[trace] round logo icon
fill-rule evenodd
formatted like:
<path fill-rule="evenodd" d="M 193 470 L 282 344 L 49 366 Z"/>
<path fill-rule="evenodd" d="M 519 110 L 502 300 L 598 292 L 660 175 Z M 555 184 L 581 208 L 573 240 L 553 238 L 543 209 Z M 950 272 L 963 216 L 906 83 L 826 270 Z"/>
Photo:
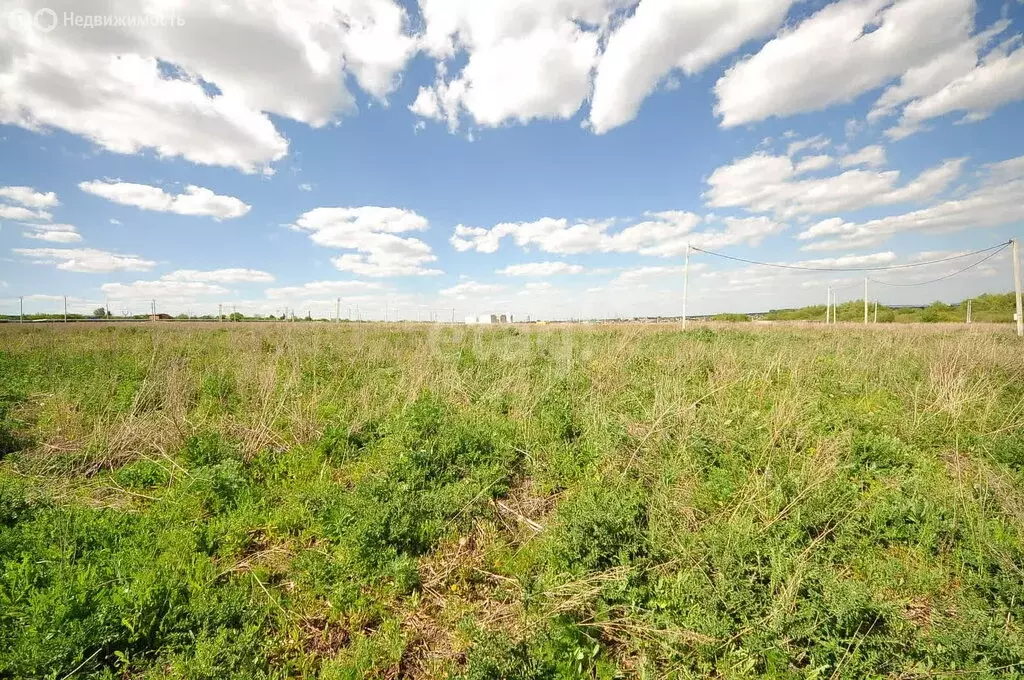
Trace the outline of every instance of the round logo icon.
<path fill-rule="evenodd" d="M 36 29 L 44 33 L 49 33 L 56 27 L 58 19 L 55 10 L 48 8 L 42 8 L 35 13 L 34 18 L 34 24 Z"/>
<path fill-rule="evenodd" d="M 51 8 L 42 8 L 34 13 L 24 8 L 19 8 L 9 12 L 7 19 L 9 27 L 14 31 L 26 31 L 35 30 L 44 33 L 49 33 L 56 28 L 58 21 L 57 13 Z"/>
<path fill-rule="evenodd" d="M 33 15 L 26 9 L 19 8 L 8 12 L 7 22 L 11 30 L 17 32 L 32 30 L 33 26 Z"/>

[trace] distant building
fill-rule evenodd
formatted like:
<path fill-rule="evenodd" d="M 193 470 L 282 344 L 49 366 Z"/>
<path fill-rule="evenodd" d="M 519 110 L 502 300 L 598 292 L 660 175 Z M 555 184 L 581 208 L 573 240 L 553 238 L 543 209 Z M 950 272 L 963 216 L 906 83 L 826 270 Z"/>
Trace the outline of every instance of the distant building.
<path fill-rule="evenodd" d="M 150 321 L 169 320 L 174 319 L 171 315 L 164 313 L 157 314 L 152 314 L 148 317 Z"/>
<path fill-rule="evenodd" d="M 486 325 L 512 322 L 512 315 L 484 314 L 486 315 L 472 316 L 465 316 L 465 323 L 468 325 L 479 324 Z"/>

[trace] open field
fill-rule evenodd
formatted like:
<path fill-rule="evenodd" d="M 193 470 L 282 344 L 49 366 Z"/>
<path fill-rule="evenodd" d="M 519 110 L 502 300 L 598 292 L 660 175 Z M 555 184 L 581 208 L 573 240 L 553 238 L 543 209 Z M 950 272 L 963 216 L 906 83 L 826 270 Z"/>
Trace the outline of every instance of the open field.
<path fill-rule="evenodd" d="M 1024 348 L 1008 326 L 731 325 L 627 325 L 476 328 L 377 324 L 152 324 L 0 325 L 0 677 L 194 678 L 373 677 L 551 678 L 676 677 L 1021 677 L 1024 669 Z"/>

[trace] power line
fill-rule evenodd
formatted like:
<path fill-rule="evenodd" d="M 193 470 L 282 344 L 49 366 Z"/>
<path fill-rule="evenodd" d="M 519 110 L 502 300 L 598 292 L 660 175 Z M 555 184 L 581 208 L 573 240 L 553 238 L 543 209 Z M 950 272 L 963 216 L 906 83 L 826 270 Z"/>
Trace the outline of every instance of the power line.
<path fill-rule="evenodd" d="M 721 258 L 754 265 L 796 270 L 826 272 L 850 272 L 883 271 L 925 266 L 961 259 L 995 250 L 996 252 L 1008 246 L 1011 242 L 1005 242 L 984 249 L 940 259 L 922 262 L 885 266 L 861 267 L 814 267 L 763 262 L 746 259 L 706 250 L 691 245 L 692 249 L 703 253 Z"/>
<path fill-rule="evenodd" d="M 909 287 L 932 284 L 958 275 L 976 267 L 1000 253 L 1003 249 L 1007 248 L 1011 244 L 1007 243 L 1002 245 L 996 250 L 985 257 L 959 270 L 931 280 L 911 283 L 898 283 L 882 281 L 870 278 L 868 280 L 882 285 L 904 287 Z"/>

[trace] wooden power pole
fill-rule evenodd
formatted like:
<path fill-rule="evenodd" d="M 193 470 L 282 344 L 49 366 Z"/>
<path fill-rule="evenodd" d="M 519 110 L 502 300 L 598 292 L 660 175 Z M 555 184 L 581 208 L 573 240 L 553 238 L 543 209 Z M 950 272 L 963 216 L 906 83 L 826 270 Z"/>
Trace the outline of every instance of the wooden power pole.
<path fill-rule="evenodd" d="M 868 316 L 869 312 L 868 305 L 868 279 L 869 278 L 865 277 L 864 282 L 864 324 L 867 325 L 868 323 Z"/>
<path fill-rule="evenodd" d="M 688 241 L 685 253 L 684 274 L 684 287 L 683 294 L 682 317 L 682 327 L 685 331 L 687 322 L 687 307 L 688 285 L 689 258 L 690 256 L 690 245 Z"/>
<path fill-rule="evenodd" d="M 1016 328 L 1018 337 L 1024 337 L 1024 305 L 1022 305 L 1022 287 L 1020 266 L 1019 243 L 1019 239 L 1015 237 L 1012 241 L 1012 251 L 1015 285 L 1016 309 L 1015 321 L 1016 319 Z"/>

